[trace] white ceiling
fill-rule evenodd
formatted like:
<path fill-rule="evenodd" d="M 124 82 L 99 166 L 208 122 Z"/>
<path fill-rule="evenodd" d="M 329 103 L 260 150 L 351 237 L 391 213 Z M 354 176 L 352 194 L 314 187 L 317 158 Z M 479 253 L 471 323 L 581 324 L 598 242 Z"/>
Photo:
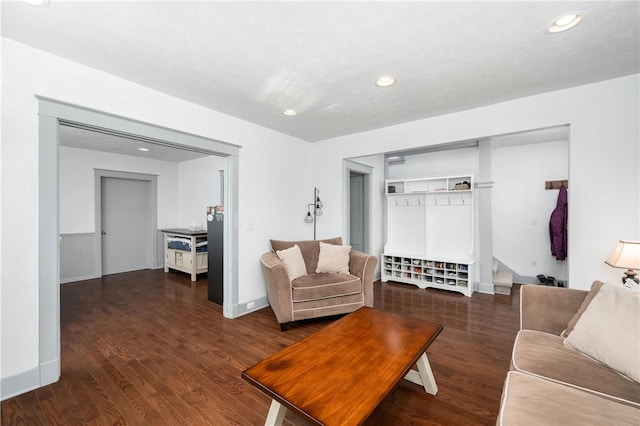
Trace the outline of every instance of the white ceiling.
<path fill-rule="evenodd" d="M 563 126 L 558 126 L 515 133 L 500 135 L 491 137 L 492 148 L 498 148 L 509 147 L 519 145 L 543 143 L 549 142 L 568 141 L 570 134 L 570 130 L 568 125 L 561 125 Z"/>
<path fill-rule="evenodd" d="M 498 1 L 438 2 L 431 1 L 395 2 L 243 2 L 198 1 L 194 2 L 64 2 L 51 0 L 49 7 L 36 7 L 17 2 L 2 2 L 2 35 L 32 46 L 189 101 L 312 142 L 541 93 L 640 72 L 640 1 L 563 2 Z M 565 33 L 549 34 L 544 29 L 557 16 L 576 9 L 584 15 L 583 23 Z M 373 79 L 382 74 L 395 74 L 398 84 L 387 88 L 376 87 Z M 281 113 L 286 108 L 298 109 L 298 116 L 288 117 Z"/>
<path fill-rule="evenodd" d="M 98 151 L 106 152 L 137 157 L 178 163 L 195 159 L 210 155 L 212 153 L 200 151 L 190 147 L 178 146 L 165 141 L 155 140 L 134 135 L 120 133 L 105 129 L 86 128 L 63 124 L 59 128 L 59 139 L 60 145 L 68 147 Z M 147 151 L 139 150 L 141 148 Z"/>

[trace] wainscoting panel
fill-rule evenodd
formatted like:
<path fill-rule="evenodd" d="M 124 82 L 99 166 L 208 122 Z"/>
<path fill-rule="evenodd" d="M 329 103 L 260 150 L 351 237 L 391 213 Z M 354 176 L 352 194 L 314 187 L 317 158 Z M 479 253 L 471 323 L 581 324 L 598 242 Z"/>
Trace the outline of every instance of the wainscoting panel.
<path fill-rule="evenodd" d="M 60 234 L 60 282 L 65 283 L 95 278 L 99 277 L 96 270 L 97 258 L 95 243 L 95 233 L 76 233 L 74 234 Z"/>

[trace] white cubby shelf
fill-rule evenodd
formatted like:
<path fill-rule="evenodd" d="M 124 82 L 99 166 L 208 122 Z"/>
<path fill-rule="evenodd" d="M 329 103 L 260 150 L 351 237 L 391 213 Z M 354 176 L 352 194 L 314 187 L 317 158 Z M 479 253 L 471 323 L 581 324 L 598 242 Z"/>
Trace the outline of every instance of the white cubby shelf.
<path fill-rule="evenodd" d="M 459 292 L 469 297 L 473 292 L 473 261 L 448 260 L 398 255 L 391 253 L 384 253 L 382 257 L 382 282 L 394 281 L 416 285 L 420 288 L 435 288 Z"/>

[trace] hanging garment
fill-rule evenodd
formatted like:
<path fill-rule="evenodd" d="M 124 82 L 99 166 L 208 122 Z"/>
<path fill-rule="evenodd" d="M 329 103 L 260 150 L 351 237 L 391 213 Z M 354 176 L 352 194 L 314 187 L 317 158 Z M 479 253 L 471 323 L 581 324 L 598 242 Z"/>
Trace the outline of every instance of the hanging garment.
<path fill-rule="evenodd" d="M 563 184 L 559 190 L 556 208 L 552 212 L 549 225 L 550 234 L 551 254 L 556 257 L 557 260 L 565 260 L 567 255 L 567 230 L 568 208 L 568 197 L 566 188 Z"/>

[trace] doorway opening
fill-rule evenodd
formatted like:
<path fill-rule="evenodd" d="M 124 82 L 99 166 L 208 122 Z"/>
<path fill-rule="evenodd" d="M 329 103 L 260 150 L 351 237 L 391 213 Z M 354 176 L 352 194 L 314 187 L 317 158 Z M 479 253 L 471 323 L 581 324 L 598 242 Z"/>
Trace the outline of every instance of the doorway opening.
<path fill-rule="evenodd" d="M 224 203 L 227 216 L 224 232 L 224 251 L 229 255 L 225 257 L 223 284 L 225 289 L 223 309 L 224 316 L 231 318 L 238 300 L 237 265 L 237 218 L 239 146 L 98 111 L 38 96 L 39 106 L 39 219 L 40 239 L 38 248 L 39 268 L 39 370 L 37 387 L 53 383 L 60 378 L 60 309 L 59 286 L 60 277 L 59 210 L 59 173 L 60 127 L 74 125 L 91 130 L 99 129 L 123 135 L 134 136 L 136 140 L 167 147 L 180 148 L 186 151 L 206 153 L 224 157 L 226 162 L 225 197 Z"/>
<path fill-rule="evenodd" d="M 423 178 L 471 173 L 475 176 L 475 194 L 478 208 L 474 216 L 474 257 L 476 262 L 477 292 L 494 293 L 493 274 L 494 256 L 498 262 L 498 270 L 512 272 L 514 283 L 539 283 L 538 274 L 555 277 L 557 281 L 569 282 L 569 260 L 559 261 L 549 256 L 548 237 L 548 221 L 559 191 L 545 190 L 545 180 L 562 180 L 570 178 L 569 155 L 570 125 L 559 124 L 554 126 L 480 138 L 466 141 L 450 142 L 405 150 L 368 155 L 351 159 L 354 163 L 365 162 L 380 170 L 373 181 L 374 187 L 383 187 L 385 179 Z M 381 204 L 381 216 L 374 216 L 373 231 L 373 254 L 381 255 L 386 240 L 384 190 L 372 192 L 374 206 Z"/>
<path fill-rule="evenodd" d="M 355 250 L 367 253 L 371 251 L 371 175 L 373 172 L 373 167 L 364 164 L 349 160 L 345 160 L 344 163 L 344 187 L 345 201 L 344 205 L 346 210 L 345 214 L 346 218 L 344 222 L 347 228 L 345 234 L 348 239 L 347 243 Z"/>

